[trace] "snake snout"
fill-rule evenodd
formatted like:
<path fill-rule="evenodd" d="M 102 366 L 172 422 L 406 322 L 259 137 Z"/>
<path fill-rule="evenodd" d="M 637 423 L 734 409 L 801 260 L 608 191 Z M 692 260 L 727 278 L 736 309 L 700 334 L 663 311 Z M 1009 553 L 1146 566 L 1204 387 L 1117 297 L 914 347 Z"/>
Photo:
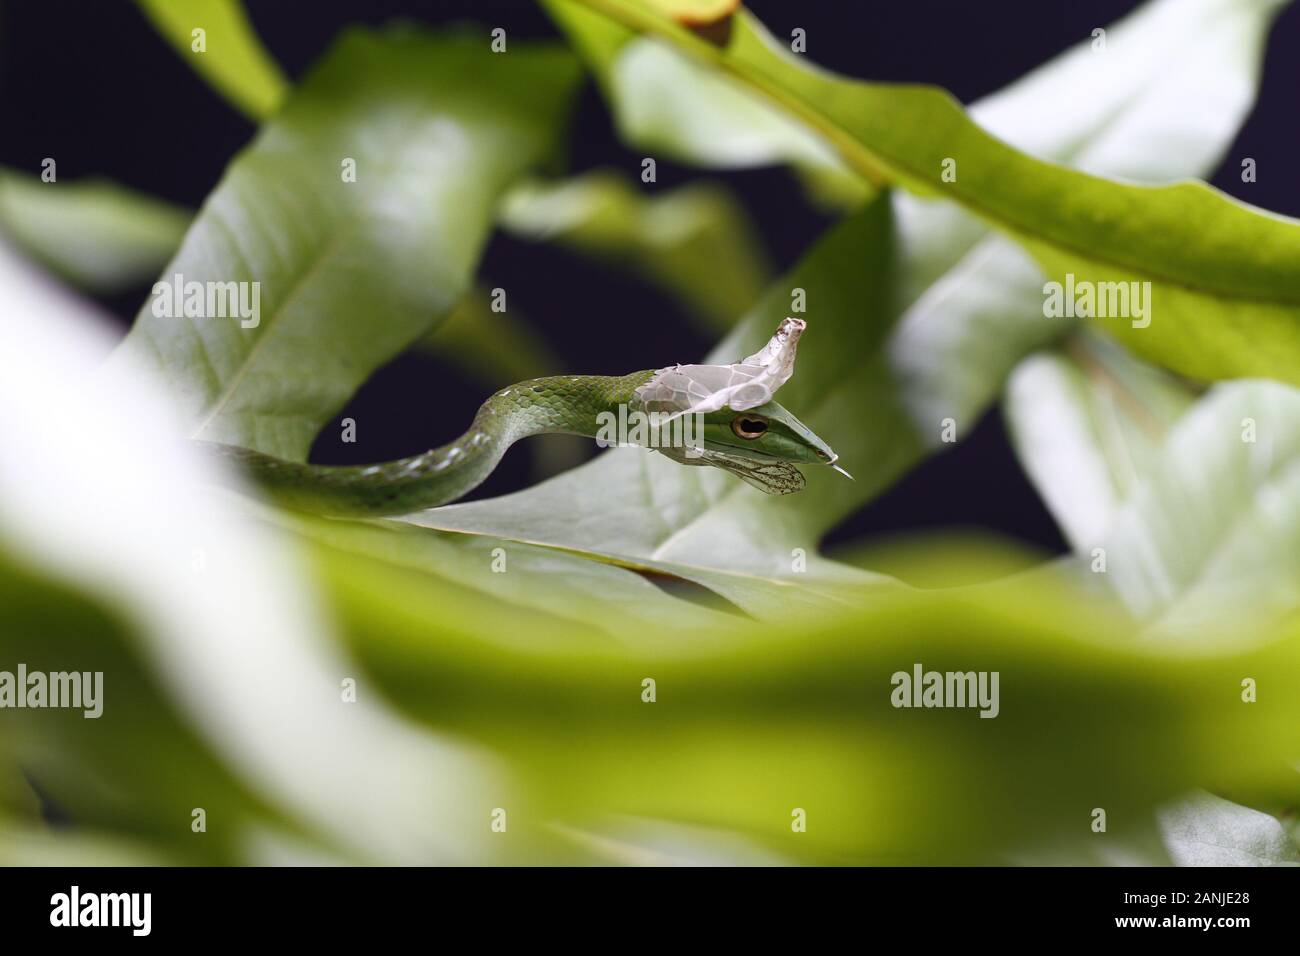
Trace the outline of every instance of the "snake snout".
<path fill-rule="evenodd" d="M 836 463 L 840 456 L 837 454 L 830 456 L 819 450 L 817 453 L 833 470 L 843 475 L 853 481 L 853 476 Z"/>

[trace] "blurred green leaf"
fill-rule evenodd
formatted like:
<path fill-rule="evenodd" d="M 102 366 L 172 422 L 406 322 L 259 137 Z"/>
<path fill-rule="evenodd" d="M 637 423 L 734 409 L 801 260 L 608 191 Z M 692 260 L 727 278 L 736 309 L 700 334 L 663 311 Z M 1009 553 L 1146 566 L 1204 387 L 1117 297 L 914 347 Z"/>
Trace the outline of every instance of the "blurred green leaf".
<path fill-rule="evenodd" d="M 3 826 L 5 820 L 20 821 L 24 824 L 41 826 L 41 810 L 39 798 L 24 775 L 14 755 L 8 752 L 8 746 L 0 750 L 0 826 Z"/>
<path fill-rule="evenodd" d="M 894 577 L 917 588 L 961 587 L 1012 578 L 1026 572 L 1055 571 L 1051 553 L 1041 549 L 1028 547 L 1020 540 L 979 529 L 941 528 L 916 528 L 870 537 L 834 547 L 827 554 L 834 560 Z"/>
<path fill-rule="evenodd" d="M 470 34 L 435 37 L 401 29 L 382 34 L 356 29 L 343 37 L 231 167 L 203 208 L 163 280 L 260 283 L 260 323 L 245 329 L 238 318 L 159 318 L 146 302 L 121 351 L 156 368 L 169 383 L 196 437 L 238 444 L 283 457 L 303 459 L 316 433 L 371 373 L 431 329 L 466 293 L 500 196 L 515 179 L 547 157 L 560 135 L 578 70 L 566 51 L 549 45 L 514 44 L 509 56 L 494 56 L 484 38 Z M 346 161 L 355 160 L 355 182 L 345 181 Z"/>
<path fill-rule="evenodd" d="M 278 65 L 262 45 L 251 25 L 241 0 L 137 0 L 141 9 L 158 31 L 192 67 L 229 100 L 253 120 L 265 119 L 277 109 L 287 93 L 288 83 Z M 203 49 L 198 51 L 195 30 L 204 30 Z"/>
<path fill-rule="evenodd" d="M 665 14 L 684 24 L 705 24 L 722 19 L 734 13 L 740 5 L 740 0 L 650 0 L 651 4 Z"/>
<path fill-rule="evenodd" d="M 46 183 L 34 176 L 8 169 L 0 171 L 0 228 L 29 256 L 77 286 L 99 294 L 125 290 L 155 276 L 176 250 L 193 215 L 189 211 L 102 179 Z"/>
<path fill-rule="evenodd" d="M 1092 574 L 1156 631 L 1185 637 L 1292 613 L 1300 598 L 1300 391 L 1280 383 L 1248 381 L 1221 384 L 1193 404 L 1191 393 L 1167 376 L 1094 339 L 1075 340 L 1067 355 L 1040 355 L 1023 362 L 1009 383 L 1006 408 L 1017 455 L 1080 557 L 1081 574 Z"/>
<path fill-rule="evenodd" d="M 554 241 L 662 285 L 713 331 L 725 331 L 755 303 L 771 277 L 764 253 L 753 237 L 753 226 L 731 193 L 718 184 L 695 183 L 661 194 L 646 194 L 615 171 L 604 170 L 553 183 L 536 182 L 523 184 L 511 191 L 502 207 L 501 224 L 508 231 L 526 239 Z"/>
<path fill-rule="evenodd" d="M 1229 619 L 1241 630 L 1246 622 L 1288 614 L 1300 603 L 1300 489 L 1300 391 L 1276 381 L 1242 381 L 1219 385 L 1197 403 L 1183 386 L 1117 350 L 1090 339 L 1078 339 L 1067 355 L 1041 355 L 1022 363 L 1009 383 L 1006 407 L 1018 456 L 1079 556 L 1084 575 L 1090 570 L 1154 630 L 1183 636 L 1216 631 Z"/>
<path fill-rule="evenodd" d="M 1083 554 L 1104 540 L 1120 506 L 1159 463 L 1160 450 L 1171 427 L 1195 401 L 1192 392 L 1165 373 L 1135 359 L 1110 342 L 1090 336 L 1073 337 L 1064 353 L 1042 353 L 1022 361 L 1008 381 L 1004 407 L 1016 453 L 1073 549 Z"/>
<path fill-rule="evenodd" d="M 1006 407 L 1017 454 L 1087 569 L 1112 588 L 1132 611 L 1158 631 L 1185 636 L 1288 613 L 1300 602 L 1300 445 L 1300 391 L 1277 382 L 1247 381 L 1219 385 L 1196 403 L 1181 385 L 1099 341 L 1078 340 L 1067 355 L 1041 355 L 1022 363 L 1009 383 Z"/>
<path fill-rule="evenodd" d="M 1300 865 L 1300 854 L 1277 819 L 1265 813 L 1236 805 L 1207 793 L 1202 793 L 1166 808 L 1161 815 L 1161 825 L 1165 842 L 1175 863 L 1180 866 L 1247 866 Z"/>
<path fill-rule="evenodd" d="M 714 70 L 684 57 L 667 45 L 631 37 L 620 24 L 580 9 L 547 3 L 547 8 L 587 59 L 606 97 L 615 105 L 614 117 L 623 138 L 654 155 L 709 168 L 744 169 L 787 163 L 794 168 L 815 200 L 829 206 L 853 207 L 871 198 L 874 192 L 821 137 L 777 107 L 747 93 Z"/>
<path fill-rule="evenodd" d="M 701 607 L 662 591 L 651 578 L 615 564 L 589 560 L 583 556 L 480 535 L 441 534 L 394 522 L 349 522 L 282 515 L 277 519 L 312 545 L 320 560 L 348 569 L 348 573 L 372 580 L 379 591 L 409 589 L 403 600 L 410 613 L 440 617 L 448 630 L 486 631 L 499 635 L 517 635 L 529 644 L 540 642 L 556 645 L 597 646 L 619 642 L 629 629 L 658 627 L 679 634 L 706 635 L 727 623 L 727 605 L 716 600 L 712 607 Z"/>
<path fill-rule="evenodd" d="M 1154 183 L 1210 174 L 1230 145 L 1253 104 L 1261 67 L 1262 47 L 1275 3 L 1250 0 L 1157 0 L 1108 28 L 1104 64 L 1086 40 L 969 109 L 972 117 L 993 134 L 1044 159 L 1127 180 Z M 1000 393 L 1003 381 L 1020 359 L 1059 338 L 1075 321 L 1043 317 L 1043 275 L 1027 253 L 955 204 L 895 194 L 905 307 L 887 349 L 889 366 L 909 417 L 930 448 L 938 448 L 938 422 L 952 417 L 960 440 Z"/>
<path fill-rule="evenodd" d="M 1229 624 L 1244 630 L 1248 621 L 1258 622 L 1293 613 L 1300 604 L 1300 390 L 1274 382 L 1250 381 L 1218 385 L 1176 424 L 1142 482 L 1121 508 L 1104 540 L 1107 584 L 1156 632 L 1172 635 L 1198 634 L 1207 639 Z"/>
<path fill-rule="evenodd" d="M 164 697 L 131 647 L 130 624 L 118 613 L 66 586 L 62 586 L 18 563 L 13 555 L 0 554 L 0 599 L 6 609 L 6 622 L 0 633 L 0 668 L 11 671 L 21 662 L 32 672 L 74 671 L 103 673 L 103 714 L 87 720 L 79 710 L 5 710 L 6 736 L 12 740 L 13 758 L 51 794 L 59 808 L 83 827 L 136 835 L 182 860 L 237 861 L 237 829 L 255 815 L 273 816 L 220 763 Z M 195 806 L 228 823 L 200 842 L 190 834 L 190 812 Z"/>
<path fill-rule="evenodd" d="M 632 0 L 548 0 L 563 26 L 593 49 L 603 70 L 636 33 L 659 38 L 782 110 L 833 145 L 844 161 L 870 183 L 893 181 L 926 195 L 942 194 L 1020 242 L 1055 280 L 1070 274 L 1085 282 L 1151 282 L 1150 327 L 1133 328 L 1125 318 L 1100 323 L 1139 353 L 1185 374 L 1207 379 L 1262 375 L 1300 382 L 1300 223 L 1257 211 L 1197 182 L 1153 187 L 1108 180 L 1035 159 L 1004 144 L 977 125 L 947 93 L 933 87 L 875 84 L 842 78 L 810 66 L 772 39 L 750 15 L 736 14 L 730 42 L 721 50 Z M 590 25 L 597 17 L 622 26 L 622 32 Z M 943 178 L 955 160 L 956 176 Z M 1254 14 L 1262 29 L 1267 15 Z"/>
<path fill-rule="evenodd" d="M 1125 820 L 1122 827 L 1115 828 L 1108 819 L 1108 828 L 1105 834 L 1088 833 L 1054 841 L 1045 841 L 1028 850 L 1013 855 L 1007 862 L 1016 866 L 1057 867 L 1106 866 L 1115 867 L 1171 867 L 1173 862 L 1164 844 L 1153 812 L 1131 821 Z"/>
<path fill-rule="evenodd" d="M 0 820 L 0 865 L 8 867 L 65 867 L 156 866 L 179 865 L 179 859 L 157 851 L 141 841 L 123 838 L 114 834 L 56 831 L 35 827 L 10 826 Z"/>
<path fill-rule="evenodd" d="M 338 644 L 291 542 L 246 517 L 243 498 L 215 491 L 214 464 L 177 435 L 183 431 L 168 395 L 146 367 L 110 380 L 96 374 L 114 331 L 86 306 L 0 247 L 0 405 L 23 404 L 24 414 L 0 417 L 0 605 L 0 664 L 26 663 L 35 671 L 102 671 L 103 711 L 98 718 L 63 709 L 0 710 L 5 765 L 20 765 L 88 835 L 109 832 L 132 837 L 187 861 L 249 862 L 327 857 L 348 862 L 480 862 L 496 848 L 478 825 L 480 809 L 503 785 L 493 758 L 400 718 Z M 191 829 L 195 808 L 208 811 L 207 832 Z"/>
<path fill-rule="evenodd" d="M 1294 806 L 1285 809 L 1276 816 L 1295 848 L 1300 852 L 1300 814 Z"/>
<path fill-rule="evenodd" d="M 1151 809 L 1199 782 L 1274 779 L 1297 746 L 1298 699 L 1283 693 L 1249 707 L 1239 703 L 1236 674 L 1266 673 L 1282 687 L 1300 677 L 1300 642 L 1295 635 L 1264 647 L 1217 646 L 1201 655 L 1180 656 L 1135 640 L 1125 624 L 1075 595 L 1050 589 L 1019 593 L 1015 605 L 993 591 L 894 592 L 859 610 L 826 608 L 812 616 L 795 608 L 771 623 L 737 619 L 708 637 L 628 627 L 617 641 L 594 642 L 501 632 L 493 621 L 471 628 L 439 611 L 439 597 L 393 578 L 359 574 L 351 562 L 336 559 L 321 565 L 330 594 L 347 624 L 352 646 L 392 696 L 431 725 L 452 729 L 506 756 L 533 799 L 519 825 L 532 829 L 553 820 L 582 830 L 628 818 L 650 818 L 744 834 L 773 853 L 804 862 L 906 863 L 987 861 L 1046 843 L 1088 837 L 1093 807 L 1104 806 L 1117 831 L 1150 819 Z M 938 670 L 999 670 L 1001 713 L 984 721 L 971 710 L 901 710 L 890 707 L 891 675 L 919 663 Z M 791 833 L 792 809 L 807 810 L 808 833 Z M 641 700 L 645 678 L 655 680 L 656 702 Z"/>

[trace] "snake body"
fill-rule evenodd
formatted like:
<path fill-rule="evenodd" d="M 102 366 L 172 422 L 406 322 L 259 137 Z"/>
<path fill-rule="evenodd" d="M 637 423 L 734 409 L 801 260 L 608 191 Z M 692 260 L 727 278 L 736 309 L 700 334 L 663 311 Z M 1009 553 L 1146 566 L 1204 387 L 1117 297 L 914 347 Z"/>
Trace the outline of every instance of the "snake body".
<path fill-rule="evenodd" d="M 455 501 L 485 481 L 511 445 L 523 437 L 544 433 L 568 433 L 601 438 L 601 418 L 625 418 L 630 410 L 665 416 L 670 420 L 695 414 L 703 438 L 689 449 L 650 441 L 649 446 L 682 464 L 718 467 L 771 494 L 786 494 L 804 488 L 804 478 L 792 463 L 833 465 L 837 457 L 810 429 L 770 398 L 792 374 L 797 340 L 806 326 L 802 320 L 787 318 L 763 349 L 733 365 L 679 365 L 639 371 L 620 376 L 576 375 L 535 378 L 496 391 L 479 409 L 467 431 L 448 444 L 396 461 L 357 466 L 324 466 L 280 459 L 246 448 L 205 442 L 215 455 L 235 464 L 280 503 L 297 509 L 335 516 L 372 516 L 409 513 Z"/>
<path fill-rule="evenodd" d="M 651 378 L 656 370 L 644 370 L 621 376 L 578 375 L 545 377 L 524 381 L 498 391 L 482 404 L 468 429 L 454 441 L 414 456 L 377 464 L 354 466 L 323 466 L 285 460 L 235 446 L 207 443 L 215 454 L 232 462 L 280 503 L 306 511 L 339 516 L 402 514 L 441 505 L 462 497 L 489 477 L 513 442 L 535 434 L 566 433 L 595 437 L 598 415 L 603 412 L 617 413 L 619 405 L 634 403 L 636 389 Z"/>

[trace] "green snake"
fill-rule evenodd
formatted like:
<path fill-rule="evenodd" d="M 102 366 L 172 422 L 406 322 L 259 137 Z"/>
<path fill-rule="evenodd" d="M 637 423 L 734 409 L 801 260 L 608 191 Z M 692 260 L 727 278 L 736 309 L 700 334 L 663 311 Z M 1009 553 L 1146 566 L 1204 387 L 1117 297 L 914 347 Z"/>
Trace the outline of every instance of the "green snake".
<path fill-rule="evenodd" d="M 811 430 L 770 397 L 792 375 L 797 342 L 807 323 L 787 317 L 764 348 L 732 365 L 678 365 L 615 376 L 579 375 L 538 378 L 511 385 L 495 393 L 481 406 L 467 431 L 451 443 L 411 457 L 372 465 L 324 466 L 285 460 L 235 446 L 204 442 L 219 456 L 233 462 L 277 501 L 295 509 L 336 516 L 377 516 L 408 513 L 445 504 L 461 497 L 487 479 L 515 440 L 541 433 L 571 433 L 595 438 L 602 444 L 640 444 L 686 465 L 720 467 L 771 495 L 801 491 L 806 481 L 794 464 L 825 464 L 846 475 L 836 463 L 838 456 Z"/>

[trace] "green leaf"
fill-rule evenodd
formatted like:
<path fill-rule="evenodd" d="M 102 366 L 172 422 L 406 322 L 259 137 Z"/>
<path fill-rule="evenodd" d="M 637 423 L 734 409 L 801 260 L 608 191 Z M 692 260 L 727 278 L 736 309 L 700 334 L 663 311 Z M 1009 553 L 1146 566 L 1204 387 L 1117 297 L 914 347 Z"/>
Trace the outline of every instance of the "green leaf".
<path fill-rule="evenodd" d="M 102 672 L 100 716 L 87 718 L 77 708 L 4 710 L 3 758 L 29 772 L 89 837 L 114 832 L 189 862 L 250 862 L 290 848 L 348 862 L 468 861 L 492 849 L 476 810 L 500 784 L 490 758 L 401 718 L 373 691 L 355 661 L 343 655 L 293 547 L 234 506 L 235 498 L 211 491 L 214 464 L 189 443 L 177 441 L 168 396 L 147 372 L 110 381 L 96 374 L 113 331 L 76 298 L 63 293 L 0 248 L 0 404 L 23 403 L 24 414 L 0 417 L 0 604 L 0 667 L 24 663 L 33 671 Z M 209 811 L 209 830 L 203 838 L 190 830 L 195 807 Z M 340 693 L 351 679 L 358 692 L 351 703 Z"/>
<path fill-rule="evenodd" d="M 1197 634 L 1207 640 L 1229 623 L 1243 629 L 1248 622 L 1265 622 L 1291 613 L 1300 602 L 1300 390 L 1274 382 L 1248 381 L 1217 386 L 1174 426 L 1153 466 L 1117 515 L 1103 543 L 1107 558 L 1106 582 L 1155 632 L 1172 635 Z"/>
<path fill-rule="evenodd" d="M 27 824 L 40 825 L 40 801 L 27 780 L 13 755 L 5 751 L 0 751 L 0 827 L 6 818 Z"/>
<path fill-rule="evenodd" d="M 369 374 L 430 330 L 466 293 L 500 196 L 522 173 L 546 159 L 558 136 L 578 71 L 567 53 L 551 45 L 515 44 L 509 56 L 494 56 L 483 36 L 434 36 L 403 30 L 378 33 L 358 30 L 344 36 L 232 166 L 199 215 L 162 280 L 259 283 L 260 317 L 255 325 L 236 318 L 163 318 L 152 313 L 157 297 L 144 305 L 121 351 L 157 370 L 168 380 L 194 437 L 242 445 L 285 458 L 303 459 L 315 435 Z M 344 180 L 348 160 L 355 160 L 355 182 Z"/>
<path fill-rule="evenodd" d="M 520 635 L 527 643 L 603 645 L 620 640 L 631 628 L 661 628 L 679 634 L 707 635 L 726 623 L 728 605 L 715 601 L 713 607 L 700 607 L 663 591 L 650 578 L 617 565 L 519 542 L 478 535 L 437 534 L 396 522 L 325 521 L 281 514 L 275 520 L 309 542 L 319 561 L 342 572 L 371 580 L 379 590 L 409 591 L 402 599 L 410 614 L 440 617 L 450 629 L 465 621 L 471 631 L 487 629 L 499 635 Z"/>
<path fill-rule="evenodd" d="M 262 45 L 250 23 L 241 0 L 137 0 L 141 9 L 161 35 L 216 89 L 253 120 L 265 119 L 277 109 L 287 93 L 288 83 L 278 65 Z M 204 30 L 202 51 L 195 49 L 199 41 L 194 30 Z"/>
<path fill-rule="evenodd" d="M 705 25 L 727 17 L 734 13 L 740 5 L 740 0 L 651 0 L 652 4 L 663 13 L 686 25 L 696 24 Z"/>
<path fill-rule="evenodd" d="M 1160 450 L 1171 427 L 1193 403 L 1194 397 L 1187 388 L 1159 370 L 1135 360 L 1113 344 L 1096 337 L 1074 337 L 1064 354 L 1043 352 L 1020 363 L 1008 382 L 1004 408 L 1018 457 L 1073 548 L 1082 554 L 1103 542 L 1122 503 L 1133 494 L 1144 478 L 1159 466 Z"/>
<path fill-rule="evenodd" d="M 970 106 L 971 116 L 993 134 L 1044 159 L 1131 181 L 1154 183 L 1210 174 L 1230 145 L 1252 105 L 1261 68 L 1262 42 L 1275 4 L 1235 0 L 1157 0 L 1107 28 L 1108 43 L 1103 70 L 1088 39 L 999 92 Z M 1022 249 L 952 203 L 899 194 L 895 198 L 904 270 L 901 281 L 907 305 L 888 346 L 889 363 L 911 420 L 932 447 L 936 447 L 937 423 L 950 416 L 961 438 L 1001 391 L 1002 382 L 1021 358 L 1060 337 L 1075 320 L 1044 318 L 1042 272 Z"/>
<path fill-rule="evenodd" d="M 932 87 L 877 84 L 850 80 L 810 67 L 778 45 L 751 16 L 737 13 L 726 49 L 709 44 L 631 0 L 551 0 L 562 22 L 582 22 L 594 12 L 635 33 L 661 38 L 807 126 L 832 145 L 846 164 L 870 182 L 893 181 L 926 195 L 944 195 L 1024 245 L 1053 280 L 1074 274 L 1080 282 L 1151 282 L 1149 326 L 1133 328 L 1127 319 L 1097 320 L 1140 354 L 1185 374 L 1206 379 L 1260 375 L 1300 382 L 1300 224 L 1252 209 L 1198 182 L 1156 187 L 1127 184 L 1064 168 L 1016 151 L 979 127 L 947 93 Z M 956 161 L 956 176 L 949 183 L 942 174 Z"/>
<path fill-rule="evenodd" d="M 1300 598 L 1300 390 L 1268 381 L 1226 382 L 1196 402 L 1178 383 L 1097 342 L 1075 342 L 1068 357 L 1045 355 L 1022 362 L 1008 386 L 1007 412 L 1019 458 L 1080 557 L 1080 573 L 1108 587 L 1156 634 L 1206 637 L 1229 625 L 1239 629 L 1289 614 Z"/>
<path fill-rule="evenodd" d="M 1161 815 L 1161 825 L 1165 842 L 1175 863 L 1180 866 L 1253 866 L 1300 865 L 1300 854 L 1277 819 L 1267 814 L 1231 803 L 1207 793 L 1201 793 L 1165 809 Z"/>
<path fill-rule="evenodd" d="M 391 696 L 433 726 L 453 729 L 505 758 L 529 794 L 527 828 L 552 820 L 583 830 L 631 816 L 741 833 L 769 851 L 803 862 L 895 863 L 984 861 L 1087 833 L 1092 807 L 1105 806 L 1116 819 L 1137 819 L 1207 776 L 1241 781 L 1268 771 L 1278 757 L 1294 753 L 1295 697 L 1281 694 L 1266 707 L 1242 707 L 1232 674 L 1267 673 L 1282 686 L 1299 676 L 1296 635 L 1263 648 L 1218 646 L 1202 655 L 1176 656 L 1136 640 L 1128 627 L 1076 594 L 1019 591 L 1014 605 L 996 592 L 894 592 L 860 609 L 826 607 L 811 615 L 796 607 L 772 622 L 737 619 L 707 635 L 625 627 L 617 641 L 582 640 L 574 627 L 524 634 L 501 629 L 495 612 L 474 627 L 440 610 L 440 593 L 420 596 L 425 582 L 361 574 L 339 559 L 322 567 L 331 599 L 347 623 L 352 647 Z M 892 675 L 921 662 L 926 668 L 1000 671 L 1000 716 L 984 721 L 971 710 L 904 711 L 890 706 Z M 791 835 L 791 809 L 807 810 L 808 833 Z M 657 703 L 641 700 L 645 678 L 655 680 Z"/>
<path fill-rule="evenodd" d="M 95 293 L 112 293 L 127 289 L 155 275 L 175 252 L 193 215 L 189 211 L 102 179 L 46 183 L 14 170 L 0 170 L 0 228 L 27 254 L 73 284 Z"/>
<path fill-rule="evenodd" d="M 0 820 L 0 864 L 9 867 L 48 867 L 155 866 L 178 865 L 179 860 L 143 846 L 140 841 L 108 835 L 52 830 L 37 826 L 23 827 L 7 825 Z"/>
<path fill-rule="evenodd" d="M 512 190 L 501 210 L 501 225 L 519 238 L 554 241 L 655 282 L 681 301 L 693 315 L 715 331 L 725 331 L 757 300 L 771 277 L 764 253 L 754 240 L 752 223 L 730 192 L 717 184 L 695 183 L 659 194 L 646 194 L 615 171 L 598 171 L 557 183 L 530 182 Z"/>
<path fill-rule="evenodd" d="M 615 22 L 577 8 L 547 3 L 548 9 L 591 64 L 607 98 L 617 106 L 614 117 L 623 138 L 649 151 L 651 155 L 711 168 L 742 169 L 788 163 L 800 174 L 813 198 L 828 206 L 857 206 L 871 197 L 874 189 L 857 176 L 824 140 L 780 109 L 753 96 L 713 70 L 686 59 L 668 46 L 646 40 L 629 39 L 627 32 Z"/>
<path fill-rule="evenodd" d="M 1103 866 L 1120 867 L 1168 867 L 1174 864 L 1162 840 L 1154 813 L 1141 815 L 1134 821 L 1122 821 L 1122 827 L 1113 819 L 1109 819 L 1106 834 L 1093 833 L 1090 829 L 1086 835 L 1074 835 L 1070 838 L 1041 843 L 1027 850 L 1013 854 L 1004 863 L 1017 866 L 1060 867 Z"/>

